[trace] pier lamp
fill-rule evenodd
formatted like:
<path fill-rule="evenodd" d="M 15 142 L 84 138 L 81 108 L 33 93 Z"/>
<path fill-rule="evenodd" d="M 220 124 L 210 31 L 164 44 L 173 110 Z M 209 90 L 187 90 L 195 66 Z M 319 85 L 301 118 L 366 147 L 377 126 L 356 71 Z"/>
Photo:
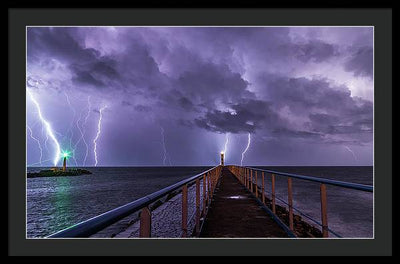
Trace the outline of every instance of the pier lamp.
<path fill-rule="evenodd" d="M 224 166 L 224 153 L 222 150 L 220 154 L 221 154 L 221 166 Z"/>

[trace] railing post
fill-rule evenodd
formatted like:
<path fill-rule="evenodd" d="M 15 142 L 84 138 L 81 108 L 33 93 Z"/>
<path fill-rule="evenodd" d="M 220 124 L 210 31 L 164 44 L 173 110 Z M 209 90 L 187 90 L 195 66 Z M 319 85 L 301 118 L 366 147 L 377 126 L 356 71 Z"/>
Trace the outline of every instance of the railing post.
<path fill-rule="evenodd" d="M 200 178 L 196 179 L 196 220 L 195 224 L 196 230 L 196 235 L 198 235 L 200 230 L 200 179 L 198 179 Z"/>
<path fill-rule="evenodd" d="M 140 228 L 139 237 L 151 237 L 151 213 L 148 207 L 144 207 L 141 211 L 140 216 Z"/>
<path fill-rule="evenodd" d="M 203 216 L 205 216 L 206 210 L 206 174 L 204 174 L 203 177 Z"/>
<path fill-rule="evenodd" d="M 253 193 L 253 170 L 250 170 L 250 183 L 251 193 Z"/>
<path fill-rule="evenodd" d="M 243 168 L 243 183 L 246 188 L 246 181 L 247 169 L 245 168 Z"/>
<path fill-rule="evenodd" d="M 251 178 L 252 174 L 251 173 L 251 169 L 249 169 L 249 190 L 252 191 L 251 186 L 252 188 L 251 183 Z"/>
<path fill-rule="evenodd" d="M 258 183 L 257 175 L 257 171 L 255 171 L 255 194 L 258 199 L 258 184 L 257 181 Z"/>
<path fill-rule="evenodd" d="M 208 191 L 208 204 L 212 203 L 211 202 L 212 191 L 211 188 L 211 173 L 208 173 L 207 179 L 208 183 L 207 185 Z"/>
<path fill-rule="evenodd" d="M 248 188 L 250 191 L 250 169 L 248 169 L 248 175 L 247 182 Z"/>
<path fill-rule="evenodd" d="M 214 188 L 214 183 L 213 179 L 214 173 L 213 171 L 210 175 L 210 184 L 211 194 L 211 198 L 213 196 Z"/>
<path fill-rule="evenodd" d="M 217 170 L 215 170 L 213 174 L 213 191 L 215 191 L 217 179 Z"/>
<path fill-rule="evenodd" d="M 217 169 L 214 174 L 214 190 L 215 190 L 217 183 Z"/>
<path fill-rule="evenodd" d="M 213 171 L 210 175 L 210 183 L 211 195 L 213 195 L 214 189 L 214 173 Z"/>
<path fill-rule="evenodd" d="M 289 214 L 289 226 L 290 230 L 294 231 L 293 222 L 293 203 L 292 186 L 292 180 L 289 176 L 288 179 L 288 196 Z"/>
<path fill-rule="evenodd" d="M 326 190 L 326 186 L 325 184 L 321 184 L 320 187 L 321 206 L 321 213 L 322 231 L 323 237 L 328 237 L 329 235 L 328 230 L 328 226 L 327 207 L 327 201 Z"/>
<path fill-rule="evenodd" d="M 244 168 L 244 184 L 247 189 L 247 170 L 248 169 Z"/>
<path fill-rule="evenodd" d="M 271 193 L 272 203 L 272 210 L 274 214 L 276 213 L 275 202 L 275 174 L 272 174 L 271 177 L 271 187 L 272 195 Z"/>
<path fill-rule="evenodd" d="M 215 173 L 211 172 L 210 173 L 209 177 L 210 187 L 210 192 L 212 198 L 213 192 L 213 174 Z"/>
<path fill-rule="evenodd" d="M 187 226 L 188 208 L 188 202 L 187 198 L 188 192 L 187 184 L 185 184 L 182 189 L 182 237 L 187 237 Z"/>
<path fill-rule="evenodd" d="M 210 198 L 209 191 L 210 191 L 209 188 L 209 177 L 208 173 L 205 175 L 206 179 L 206 194 L 207 208 L 209 204 L 209 196 Z"/>
<path fill-rule="evenodd" d="M 249 187 L 248 181 L 249 177 L 249 169 L 246 169 L 246 185 L 245 185 L 248 190 Z"/>
<path fill-rule="evenodd" d="M 265 203 L 265 183 L 264 176 L 264 172 L 262 172 L 262 201 L 264 205 Z"/>

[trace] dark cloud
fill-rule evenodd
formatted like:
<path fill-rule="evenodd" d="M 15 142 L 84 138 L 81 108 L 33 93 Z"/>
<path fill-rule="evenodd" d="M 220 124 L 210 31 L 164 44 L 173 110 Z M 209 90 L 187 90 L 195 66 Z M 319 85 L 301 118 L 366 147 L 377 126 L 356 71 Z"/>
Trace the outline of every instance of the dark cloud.
<path fill-rule="evenodd" d="M 116 61 L 108 58 L 105 58 L 105 59 L 97 61 L 91 65 L 89 67 L 91 72 L 96 73 L 94 74 L 106 76 L 111 79 L 115 79 L 119 77 L 119 73 L 114 68 L 117 63 Z"/>
<path fill-rule="evenodd" d="M 296 57 L 303 62 L 313 61 L 316 62 L 321 62 L 335 55 L 335 50 L 333 45 L 319 41 L 313 41 L 306 44 L 300 45 L 298 45 L 298 48 L 296 52 Z"/>
<path fill-rule="evenodd" d="M 313 123 L 317 123 L 323 125 L 330 124 L 334 123 L 339 122 L 340 118 L 337 116 L 326 114 L 319 113 L 309 114 L 309 118 Z"/>
<path fill-rule="evenodd" d="M 373 48 L 371 47 L 360 47 L 353 52 L 350 57 L 345 64 L 344 67 L 346 71 L 353 72 L 354 76 L 364 76 L 372 78 L 373 72 Z"/>
<path fill-rule="evenodd" d="M 86 84 L 90 85 L 94 88 L 103 88 L 107 86 L 110 86 L 118 88 L 123 84 L 123 79 L 120 75 L 115 68 L 117 64 L 115 60 L 107 57 L 98 57 L 93 62 L 80 64 L 74 63 L 69 66 L 73 74 L 72 81 L 81 84 Z"/>
<path fill-rule="evenodd" d="M 135 105 L 134 108 L 136 111 L 141 112 L 147 112 L 151 111 L 152 108 L 150 106 L 140 105 Z"/>
<path fill-rule="evenodd" d="M 356 100 L 351 97 L 351 91 L 345 86 L 337 86 L 333 84 L 326 78 L 311 78 L 311 79 L 303 77 L 298 78 L 294 78 L 275 75 L 269 75 L 265 78 L 261 78 L 265 86 L 266 86 L 265 95 L 279 107 L 287 106 L 294 112 L 298 111 L 307 113 L 307 109 L 315 108 L 327 110 L 335 112 L 346 110 L 347 111 L 357 111 L 358 109 Z"/>
<path fill-rule="evenodd" d="M 265 95 L 272 103 L 272 108 L 278 115 L 285 108 L 289 109 L 293 119 L 301 118 L 309 120 L 304 122 L 300 130 L 310 132 L 310 136 L 317 135 L 340 135 L 338 134 L 352 136 L 356 142 L 359 134 L 365 134 L 360 141 L 372 141 L 372 125 L 373 106 L 372 102 L 356 97 L 352 97 L 349 89 L 345 86 L 337 86 L 333 84 L 326 79 L 316 78 L 311 79 L 305 78 L 289 78 L 280 76 L 268 75 L 261 79 L 267 87 Z M 282 135 L 291 136 L 296 136 L 298 129 L 287 127 L 283 123 L 282 128 L 277 129 Z M 317 139 L 326 140 L 322 137 L 315 137 Z"/>
<path fill-rule="evenodd" d="M 223 103 L 228 104 L 234 102 L 240 98 L 254 96 L 251 92 L 246 89 L 248 84 L 248 82 L 244 80 L 240 74 L 231 71 L 227 65 L 219 65 L 212 63 L 203 63 L 196 66 L 196 71 L 185 71 L 178 79 L 177 84 L 180 88 L 180 92 L 188 98 L 190 98 L 193 104 L 205 106 L 209 108 L 215 108 L 217 100 L 223 101 Z"/>
<path fill-rule="evenodd" d="M 314 139 L 312 140 L 318 139 L 318 140 L 323 138 L 323 134 L 319 133 L 306 131 L 296 130 L 291 130 L 287 128 L 277 128 L 272 131 L 272 135 L 273 135 L 279 138 L 297 138 Z"/>
<path fill-rule="evenodd" d="M 272 111 L 268 102 L 259 100 L 247 99 L 248 100 L 243 100 L 239 103 L 235 104 L 230 104 L 231 111 L 225 111 L 215 110 L 207 112 L 204 117 L 195 119 L 195 124 L 200 127 L 211 131 L 223 133 L 240 133 L 249 132 L 254 133 L 256 129 L 259 129 L 268 124 L 275 126 L 279 125 L 279 119 L 277 114 Z"/>
<path fill-rule="evenodd" d="M 102 55 L 100 51 L 93 48 L 86 48 L 81 36 L 77 28 L 28 28 L 28 50 L 29 58 L 43 60 L 47 57 L 58 60 L 69 68 L 72 74 L 71 80 L 77 85 L 88 85 L 92 88 L 98 88 L 111 87 L 114 89 L 129 89 L 156 90 L 161 85 L 166 83 L 161 80 L 163 77 L 159 71 L 158 66 L 144 43 L 139 43 L 136 39 L 131 39 L 128 46 L 124 49 L 124 52 L 111 55 Z"/>
<path fill-rule="evenodd" d="M 144 105 L 139 104 L 135 105 L 132 103 L 128 101 L 124 100 L 121 103 L 122 106 L 131 107 L 136 111 L 139 112 L 149 112 L 153 109 L 150 106 Z"/>
<path fill-rule="evenodd" d="M 181 107 L 186 110 L 189 110 L 193 108 L 193 103 L 186 97 L 182 97 L 178 100 Z"/>
<path fill-rule="evenodd" d="M 307 43 L 297 44 L 299 43 L 291 43 L 289 42 L 281 45 L 278 50 L 283 53 L 287 56 L 291 54 L 297 59 L 304 63 L 311 62 L 309 61 L 319 63 L 331 58 L 339 55 L 337 50 L 334 45 L 317 40 L 314 40 Z"/>
<path fill-rule="evenodd" d="M 133 104 L 131 102 L 123 100 L 121 103 L 121 105 L 126 106 L 130 106 Z"/>
<path fill-rule="evenodd" d="M 28 59 L 35 57 L 39 57 L 44 53 L 48 56 L 65 61 L 76 62 L 74 63 L 91 61 L 99 56 L 99 52 L 92 48 L 85 48 L 81 46 L 76 37 L 76 28 L 60 27 L 55 28 L 47 27 L 29 27 L 27 31 L 27 40 L 29 45 L 27 46 Z"/>
<path fill-rule="evenodd" d="M 73 78 L 72 76 L 72 81 L 79 85 L 81 84 L 85 84 L 90 85 L 96 88 L 101 88 L 105 87 L 105 85 L 101 80 L 97 79 L 93 76 L 93 73 L 89 71 L 84 68 L 77 65 L 71 65 L 71 69 L 74 74 Z"/>

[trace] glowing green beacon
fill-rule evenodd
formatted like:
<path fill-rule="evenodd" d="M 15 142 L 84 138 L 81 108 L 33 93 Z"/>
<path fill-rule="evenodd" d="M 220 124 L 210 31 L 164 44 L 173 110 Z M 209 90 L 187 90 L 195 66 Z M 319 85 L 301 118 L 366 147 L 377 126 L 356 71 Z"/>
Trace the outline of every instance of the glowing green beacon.
<path fill-rule="evenodd" d="M 68 152 L 64 152 L 62 153 L 63 161 L 63 166 L 62 171 L 65 172 L 66 170 L 66 161 L 69 156 L 69 153 Z"/>

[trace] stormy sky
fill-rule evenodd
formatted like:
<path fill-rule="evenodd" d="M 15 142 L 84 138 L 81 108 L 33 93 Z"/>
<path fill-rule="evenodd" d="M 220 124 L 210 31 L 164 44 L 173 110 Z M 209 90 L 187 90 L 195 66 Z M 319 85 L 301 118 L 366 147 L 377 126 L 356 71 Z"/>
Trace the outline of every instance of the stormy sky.
<path fill-rule="evenodd" d="M 68 163 L 73 166 L 144 166 L 215 165 L 219 163 L 219 153 L 226 148 L 226 163 L 249 165 L 373 165 L 373 27 L 27 27 L 27 70 L 26 74 L 27 130 L 27 165 L 32 166 L 53 166 L 59 150 L 72 153 Z M 248 143 L 249 133 L 251 140 L 247 152 L 242 155 Z"/>

